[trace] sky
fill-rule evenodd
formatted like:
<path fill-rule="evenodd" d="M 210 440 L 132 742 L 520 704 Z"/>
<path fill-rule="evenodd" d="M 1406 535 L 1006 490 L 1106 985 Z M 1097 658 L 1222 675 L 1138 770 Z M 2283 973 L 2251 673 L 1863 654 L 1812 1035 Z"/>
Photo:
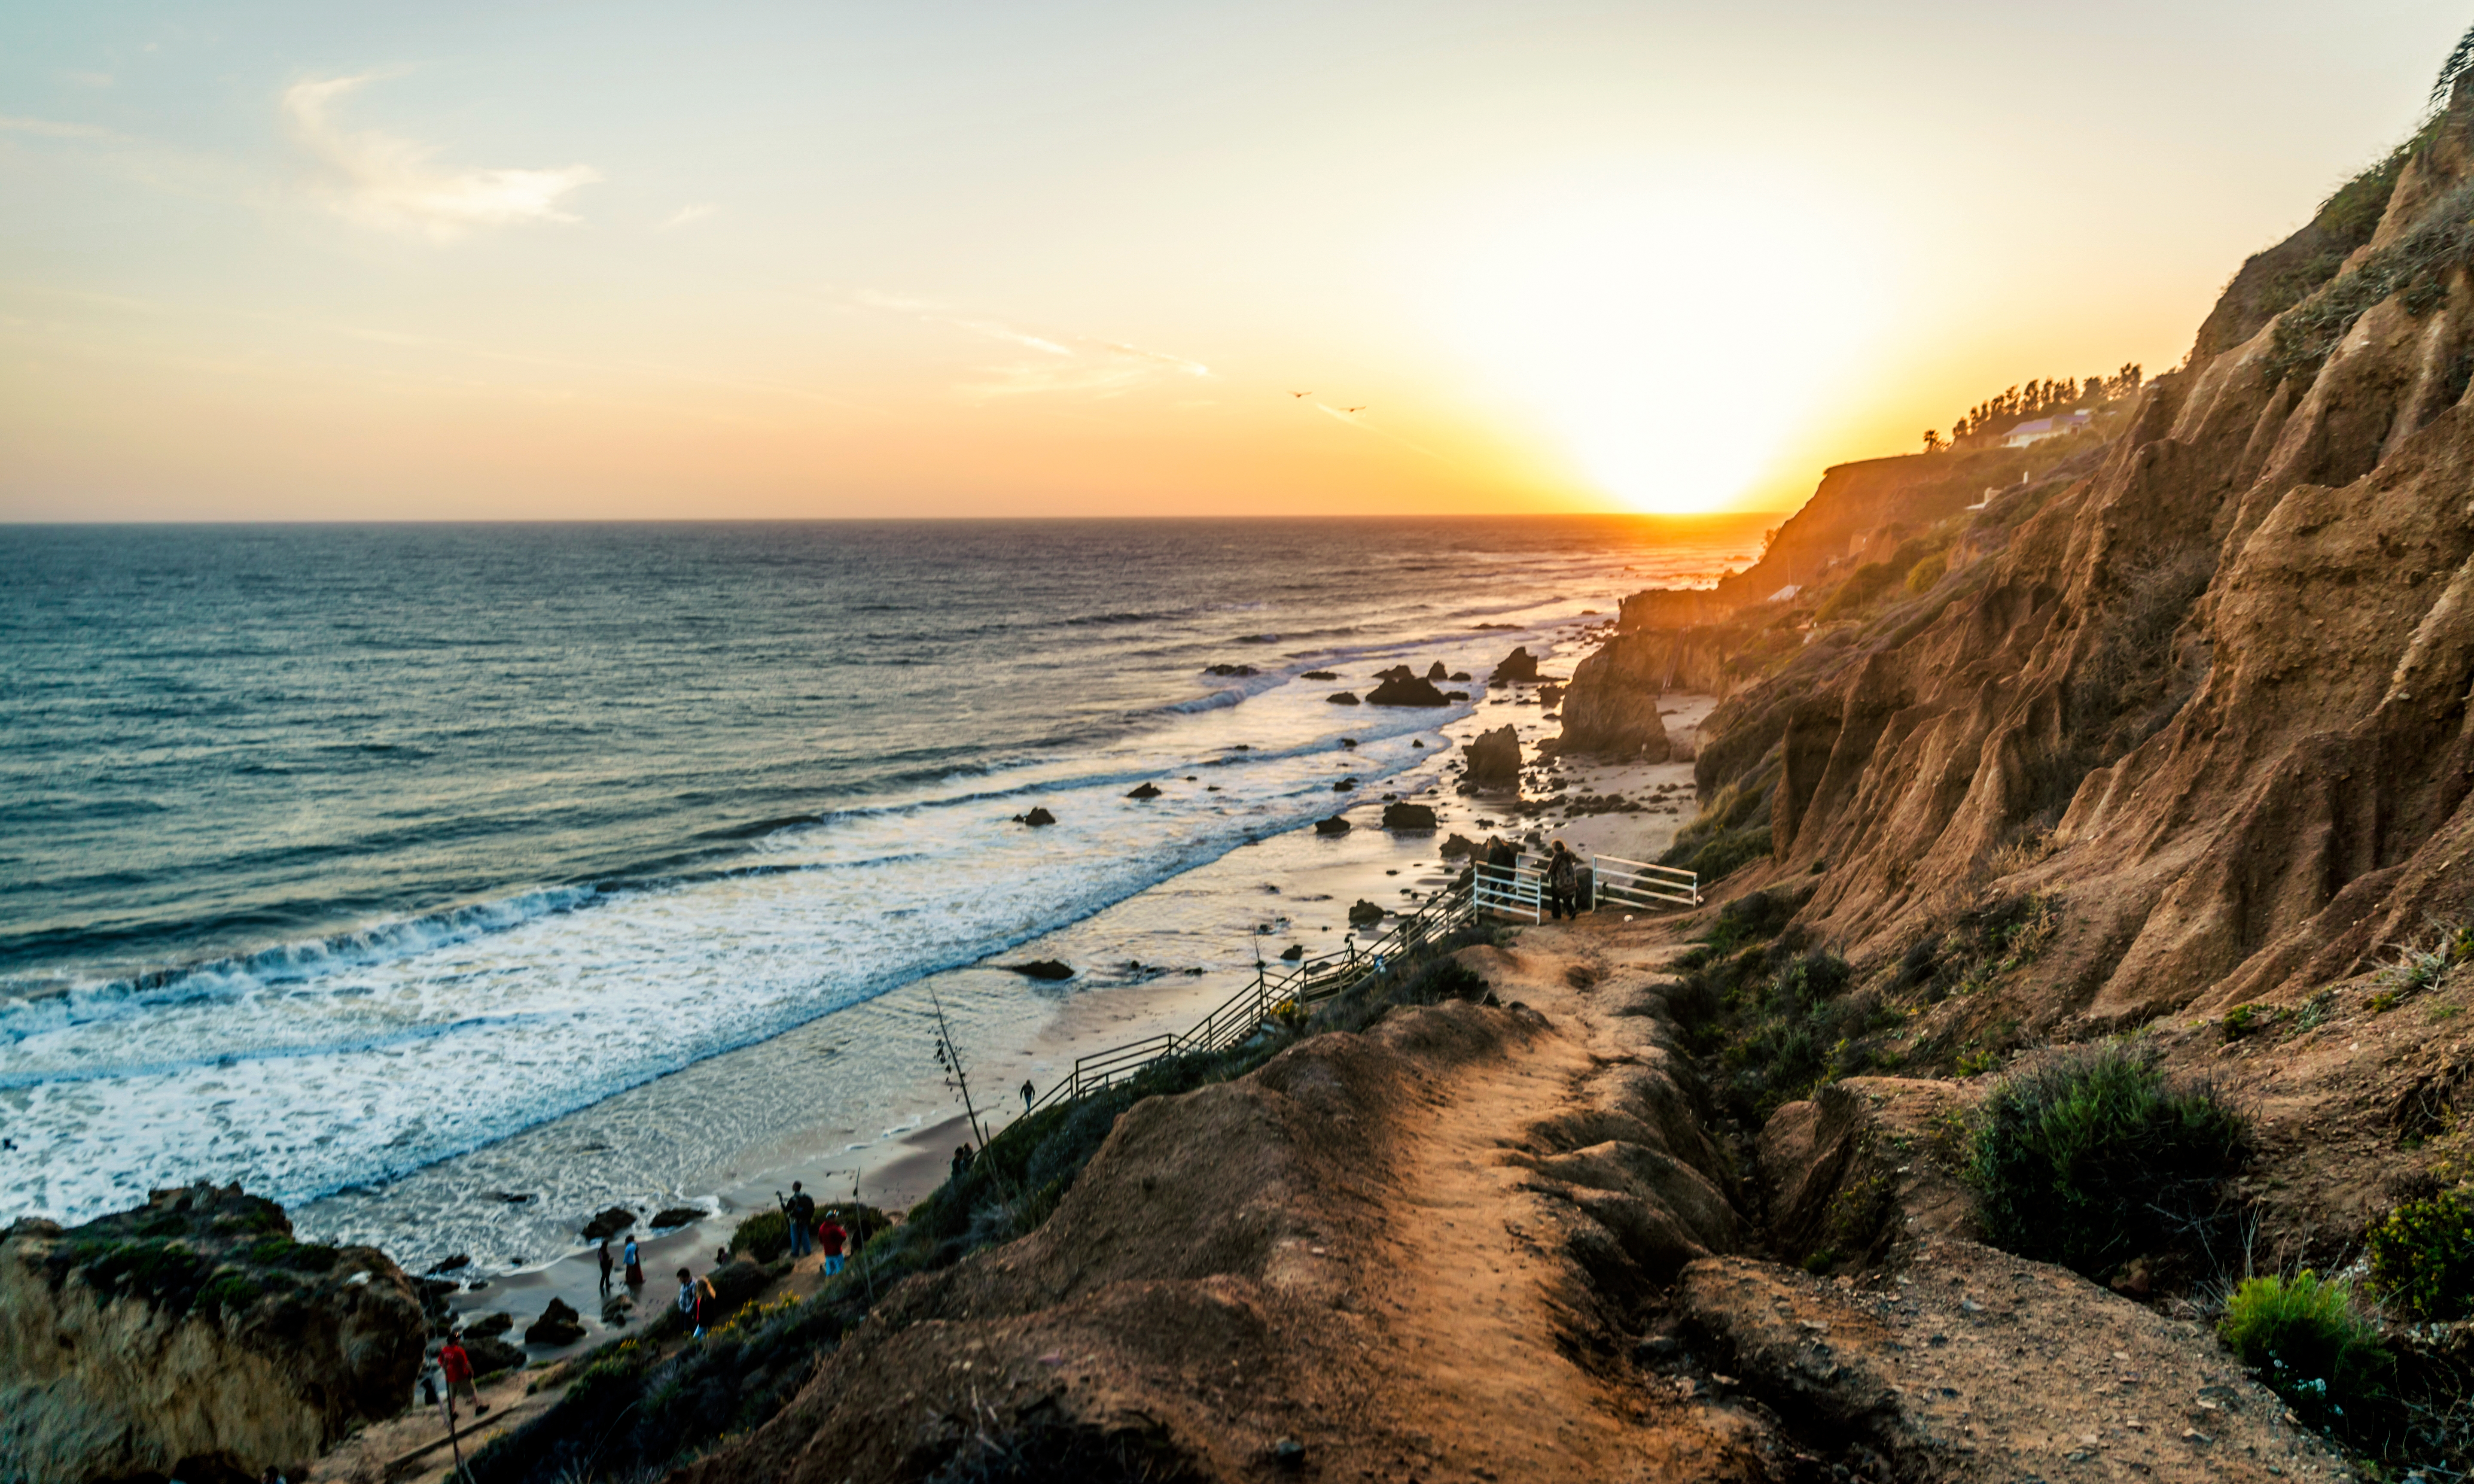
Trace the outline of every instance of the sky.
<path fill-rule="evenodd" d="M 1626 4 L 1179 0 L 865 4 L 64 3 L 0 6 L 0 520 L 634 518 L 1356 514 L 1793 509 L 1828 464 L 1909 451 L 1974 403 L 2022 379 L 2176 365 L 2225 278 L 2413 128 L 2434 72 L 2474 12 L 2380 0 L 2102 0 L 2065 9 L 1937 0 Z"/>

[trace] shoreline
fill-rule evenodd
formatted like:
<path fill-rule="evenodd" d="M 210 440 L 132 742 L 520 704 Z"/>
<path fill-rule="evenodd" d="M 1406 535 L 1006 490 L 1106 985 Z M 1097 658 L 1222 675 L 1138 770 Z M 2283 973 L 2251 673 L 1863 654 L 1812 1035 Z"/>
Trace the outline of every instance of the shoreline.
<path fill-rule="evenodd" d="M 1564 838 L 1578 850 L 1654 860 L 1690 815 L 1691 762 L 1624 763 L 1574 756 L 1545 765 L 1562 787 L 1530 799 L 1615 792 L 1647 800 L 1661 784 L 1686 791 L 1676 805 L 1567 818 L 1502 812 L 1508 797 L 1460 795 L 1438 766 L 1393 792 L 1437 808 L 1436 831 L 1393 833 L 1374 825 L 1385 795 L 1370 789 L 1346 801 L 1352 830 L 1332 838 L 1304 826 L 1249 844 L 1066 927 L 999 955 L 1007 961 L 1075 954 L 1075 941 L 1108 937 L 1161 893 L 1226 892 L 1229 877 L 1256 882 L 1261 910 L 1261 953 L 1269 961 L 1293 941 L 1318 953 L 1346 935 L 1346 910 L 1361 898 L 1394 907 L 1450 883 L 1459 868 L 1444 869 L 1437 849 L 1453 832 L 1482 840 L 1489 832 Z M 700 1272 L 741 1222 L 771 1209 L 774 1193 L 799 1179 L 824 1209 L 852 1196 L 890 1212 L 906 1209 L 944 1183 L 952 1147 L 967 1138 L 963 1114 L 925 1055 L 926 1025 L 917 1024 L 923 1055 L 905 1082 L 913 1112 L 869 1138 L 827 1110 L 737 1151 L 708 1190 L 677 1200 L 710 1209 L 706 1219 L 655 1234 L 636 1227 L 649 1276 L 682 1262 Z M 1041 1090 L 1076 1058 L 1165 1031 L 1184 1031 L 1250 979 L 1255 934 L 1239 929 L 1225 943 L 1199 945 L 1222 958 L 1244 957 L 1201 975 L 1163 974 L 1145 983 L 1052 994 L 1028 1033 L 999 1044 L 974 1036 L 967 1013 L 992 991 L 1020 988 L 1017 977 L 988 962 L 927 978 L 728 1057 L 761 1054 L 859 1011 L 916 1019 L 931 990 L 944 996 L 974 1080 L 974 1101 L 992 1134 L 1020 1114 L 1017 1089 L 1025 1075 Z M 556 1296 L 582 1313 L 587 1334 L 570 1347 L 524 1347 L 535 1359 L 556 1358 L 625 1331 L 600 1323 L 597 1265 L 588 1243 L 529 1263 L 470 1270 L 484 1285 L 449 1295 L 449 1308 L 468 1319 L 503 1310 L 521 1320 Z M 1520 735 L 1525 758 L 1560 730 L 1522 683 L 1429 733 L 1436 763 L 1453 760 L 1472 735 L 1510 722 Z M 1676 694 L 1668 727 L 1679 743 L 1688 743 L 1715 698 Z M 633 1090 L 515 1137 L 544 1137 L 630 1099 Z M 1545 660 L 1564 672 L 1584 642 L 1566 637 Z M 693 1080 L 694 1066 L 661 1081 Z"/>

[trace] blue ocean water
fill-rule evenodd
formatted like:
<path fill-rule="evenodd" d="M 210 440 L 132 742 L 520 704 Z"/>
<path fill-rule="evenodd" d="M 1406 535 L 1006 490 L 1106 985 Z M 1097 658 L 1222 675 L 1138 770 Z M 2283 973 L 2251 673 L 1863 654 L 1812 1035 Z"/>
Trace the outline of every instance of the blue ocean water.
<path fill-rule="evenodd" d="M 1327 812 L 1331 759 L 1346 735 L 1371 779 L 1428 761 L 1408 745 L 1436 714 L 1331 706 L 1324 695 L 1399 658 L 1474 660 L 1644 585 L 1710 577 L 1756 549 L 1760 520 L 1522 519 L 14 528 L 0 531 L 0 1214 L 83 1219 L 181 1179 L 239 1179 L 289 1202 L 400 1175 L 1085 917 L 1227 851 Z M 1061 823 L 1034 832 L 1009 820 L 1036 802 Z M 1146 778 L 1169 791 L 1148 805 L 1122 797 Z"/>

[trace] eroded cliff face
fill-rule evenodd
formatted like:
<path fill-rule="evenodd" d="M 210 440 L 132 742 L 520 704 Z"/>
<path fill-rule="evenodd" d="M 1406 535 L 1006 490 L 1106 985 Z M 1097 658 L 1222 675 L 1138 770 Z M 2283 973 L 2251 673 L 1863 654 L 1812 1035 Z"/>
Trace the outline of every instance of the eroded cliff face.
<path fill-rule="evenodd" d="M 2264 321 L 2256 283 L 2215 315 L 2194 363 L 2145 390 L 2128 429 L 2086 476 L 2003 491 L 1964 542 L 1978 559 L 1865 624 L 1820 633 L 1793 663 L 1737 696 L 1705 727 L 1704 789 L 1775 763 L 1774 861 L 1758 878 L 1815 882 L 1801 920 L 1859 959 L 1894 956 L 1972 892 L 2050 893 L 2067 904 L 2059 936 L 2039 966 L 2035 1012 L 2044 1023 L 2133 1024 L 2171 1010 L 2292 999 L 2474 905 L 2474 412 L 2464 401 L 2474 352 L 2474 289 L 2460 255 L 2385 267 L 2376 254 L 2462 224 L 2474 108 L 2462 85 L 2428 146 L 2404 166 L 2374 239 L 2334 282 Z M 2334 307 L 2389 287 L 2314 366 L 2308 337 L 2342 323 Z"/>
<path fill-rule="evenodd" d="M 295 1243 L 279 1208 L 228 1186 L 158 1191 L 147 1207 L 65 1232 L 47 1222 L 21 1222 L 0 1239 L 0 1477 L 64 1482 L 179 1477 L 191 1483 L 257 1478 L 269 1465 L 296 1472 L 355 1424 L 401 1411 L 424 1355 L 422 1308 L 405 1275 L 373 1248 L 329 1249 Z"/>

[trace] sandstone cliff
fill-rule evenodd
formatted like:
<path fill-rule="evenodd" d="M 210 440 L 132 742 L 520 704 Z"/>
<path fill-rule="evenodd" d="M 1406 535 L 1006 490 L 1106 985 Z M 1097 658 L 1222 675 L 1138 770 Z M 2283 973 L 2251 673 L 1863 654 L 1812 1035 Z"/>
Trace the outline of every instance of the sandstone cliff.
<path fill-rule="evenodd" d="M 61 1482 L 178 1477 L 193 1484 L 257 1479 L 268 1466 L 298 1472 L 356 1423 L 398 1413 L 408 1403 L 424 1347 L 422 1307 L 407 1278 L 376 1250 L 297 1244 L 280 1208 L 238 1189 L 200 1186 L 156 1192 L 148 1206 L 67 1231 L 38 1220 L 20 1222 L 0 1238 L 0 1476 Z"/>
<path fill-rule="evenodd" d="M 1801 879 L 1826 862 L 1803 919 L 1860 957 L 1897 954 L 1951 911 L 1953 886 L 2057 895 L 2069 908 L 2039 975 L 2041 1022 L 2135 1023 L 2174 1009 L 2290 998 L 2355 970 L 2375 948 L 2414 939 L 2433 916 L 2462 922 L 2474 898 L 2474 412 L 2462 405 L 2474 363 L 2474 297 L 2464 245 L 2473 107 L 2462 83 L 2448 110 L 2400 164 L 2372 240 L 2344 262 L 2282 248 L 2263 258 L 2316 263 L 2324 280 L 2268 297 L 2250 271 L 2230 289 L 2186 368 L 2149 384 L 2124 431 L 2086 472 L 2004 492 L 1975 519 L 1964 544 L 1977 559 L 1826 632 L 1710 718 L 1698 769 L 1705 796 L 1773 768 L 1773 873 Z M 2327 233 L 2317 222 L 2295 240 L 2307 249 Z"/>

